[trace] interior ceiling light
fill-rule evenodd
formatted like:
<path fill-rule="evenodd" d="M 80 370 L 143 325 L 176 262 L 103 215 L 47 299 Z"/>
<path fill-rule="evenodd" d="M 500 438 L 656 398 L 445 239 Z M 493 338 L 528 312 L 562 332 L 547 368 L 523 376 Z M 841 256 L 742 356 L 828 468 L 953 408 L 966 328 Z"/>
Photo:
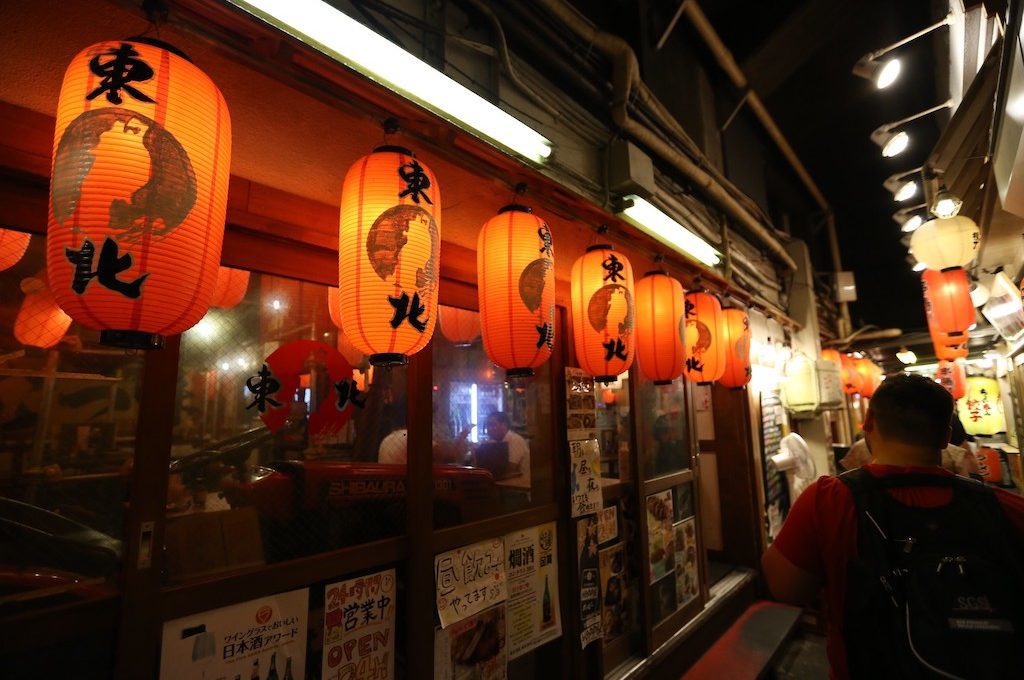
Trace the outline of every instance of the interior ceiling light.
<path fill-rule="evenodd" d="M 906 365 L 917 363 L 917 356 L 913 351 L 904 346 L 896 353 L 897 359 Z"/>
<path fill-rule="evenodd" d="M 901 67 L 898 59 L 892 58 L 882 61 L 880 57 L 928 33 L 952 22 L 953 15 L 949 14 L 940 21 L 892 44 L 864 55 L 853 67 L 853 73 L 860 77 L 873 81 L 878 89 L 884 89 L 893 84 L 900 74 Z"/>
<path fill-rule="evenodd" d="M 897 131 L 896 128 L 922 117 L 947 108 L 951 108 L 953 104 L 952 99 L 941 104 L 896 121 L 882 125 L 872 132 L 871 138 L 874 143 L 881 147 L 883 157 L 892 157 L 901 153 L 908 147 L 910 139 L 908 133 L 904 130 Z"/>
<path fill-rule="evenodd" d="M 325 2 L 321 0 L 230 0 L 230 3 L 305 43 L 322 53 L 497 147 L 539 164 L 546 162 L 552 152 L 552 142 L 501 109 L 454 80 Z"/>
<path fill-rule="evenodd" d="M 939 191 L 931 208 L 932 214 L 939 218 L 946 219 L 956 216 L 959 212 L 962 206 L 962 200 L 943 186 Z"/>
<path fill-rule="evenodd" d="M 675 250 L 708 266 L 716 266 L 720 261 L 721 257 L 718 251 L 701 238 L 641 197 L 633 194 L 623 197 L 622 205 L 618 212 L 626 221 Z"/>

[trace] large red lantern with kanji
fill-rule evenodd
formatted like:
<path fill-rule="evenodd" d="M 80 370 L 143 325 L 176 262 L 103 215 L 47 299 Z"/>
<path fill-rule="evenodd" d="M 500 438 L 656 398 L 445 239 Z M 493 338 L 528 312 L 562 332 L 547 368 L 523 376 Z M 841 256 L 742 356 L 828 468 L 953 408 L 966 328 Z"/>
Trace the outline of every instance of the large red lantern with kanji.
<path fill-rule="evenodd" d="M 964 341 L 971 325 L 975 324 L 975 309 L 970 297 L 970 288 L 967 272 L 963 269 L 958 267 L 941 271 L 930 269 L 923 272 L 921 281 L 928 325 L 933 338 L 952 344 Z"/>
<path fill-rule="evenodd" d="M 748 314 L 745 309 L 733 308 L 723 309 L 721 333 L 722 341 L 726 349 L 726 365 L 725 370 L 718 382 L 723 386 L 734 389 L 742 387 L 749 382 L 752 374 L 750 354 L 751 340 L 751 331 Z"/>
<path fill-rule="evenodd" d="M 679 330 L 685 306 L 685 296 L 681 283 L 662 271 L 647 272 L 636 284 L 636 352 L 640 370 L 656 384 L 669 384 L 682 373 L 684 360 L 683 345 Z"/>
<path fill-rule="evenodd" d="M 505 369 L 509 377 L 522 377 L 534 375 L 534 369 L 548 360 L 552 351 L 554 335 L 555 283 L 552 237 L 548 224 L 525 206 L 514 204 L 502 208 L 482 226 L 478 238 L 477 261 L 480 314 L 484 349 L 491 361 Z"/>
<path fill-rule="evenodd" d="M 593 245 L 574 263 L 571 275 L 572 322 L 576 357 L 580 367 L 599 381 L 610 382 L 632 365 L 635 345 L 635 313 L 632 269 L 628 259 L 615 251 L 611 245 Z"/>
<path fill-rule="evenodd" d="M 27 249 L 31 239 L 30 234 L 13 230 L 0 228 L 0 272 L 14 266 L 23 256 Z"/>
<path fill-rule="evenodd" d="M 684 374 L 687 378 L 700 384 L 707 384 L 720 379 L 725 374 L 727 349 L 720 332 L 723 322 L 723 311 L 717 297 L 707 291 L 693 291 L 685 294 L 685 309 L 683 323 L 679 333 L 683 336 L 684 352 Z"/>
<path fill-rule="evenodd" d="M 60 309 L 48 287 L 45 270 L 38 273 L 33 277 L 24 279 L 21 284 L 22 291 L 25 295 L 14 322 L 14 335 L 16 340 L 24 345 L 47 349 L 56 345 L 65 335 L 72 321 L 70 317 Z"/>
<path fill-rule="evenodd" d="M 940 360 L 938 366 L 936 373 L 936 380 L 950 393 L 954 399 L 961 399 L 966 393 L 966 380 L 965 371 L 963 366 L 959 361 Z"/>
<path fill-rule="evenodd" d="M 50 287 L 60 307 L 83 326 L 100 330 L 101 342 L 134 349 L 161 347 L 164 336 L 182 333 L 203 318 L 214 296 L 223 237 L 231 148 L 231 125 L 225 100 L 213 82 L 176 49 L 158 41 L 136 38 L 95 44 L 76 55 L 66 71 L 57 108 L 50 193 L 47 262 Z"/>
<path fill-rule="evenodd" d="M 480 314 L 475 311 L 443 305 L 439 305 L 439 325 L 442 335 L 451 343 L 457 347 L 470 347 L 481 335 L 481 325 Z"/>
<path fill-rule="evenodd" d="M 863 386 L 863 380 L 861 375 L 857 370 L 856 358 L 848 354 L 843 354 L 841 357 L 841 376 L 842 388 L 845 393 L 851 395 L 859 393 Z"/>
<path fill-rule="evenodd" d="M 441 195 L 434 173 L 408 149 L 397 146 L 381 146 L 352 165 L 345 178 L 342 191 L 339 239 L 339 294 L 342 325 L 349 340 L 376 365 L 403 365 L 430 341 L 437 318 L 437 293 L 439 280 Z"/>
<path fill-rule="evenodd" d="M 250 276 L 250 272 L 243 270 L 221 266 L 219 269 L 214 298 L 211 303 L 212 306 L 224 309 L 231 309 L 241 302 L 247 292 Z"/>

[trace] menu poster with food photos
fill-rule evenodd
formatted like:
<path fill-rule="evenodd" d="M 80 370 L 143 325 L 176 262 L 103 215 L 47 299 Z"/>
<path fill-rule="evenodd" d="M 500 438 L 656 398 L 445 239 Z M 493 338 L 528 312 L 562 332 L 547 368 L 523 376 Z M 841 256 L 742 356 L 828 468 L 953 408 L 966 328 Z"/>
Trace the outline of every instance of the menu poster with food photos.
<path fill-rule="evenodd" d="M 647 528 L 648 533 L 649 578 L 651 584 L 674 572 L 675 551 L 673 543 L 674 538 L 672 529 L 673 513 L 673 502 L 671 489 L 660 493 L 650 495 L 646 497 Z"/>
<path fill-rule="evenodd" d="M 443 628 L 505 600 L 507 596 L 505 565 L 506 557 L 503 539 L 499 537 L 435 555 L 435 590 L 438 615 Z"/>
<path fill-rule="evenodd" d="M 613 640 L 629 631 L 632 608 L 630 582 L 627 570 L 627 562 L 623 544 L 621 542 L 600 551 L 600 576 L 601 580 L 603 637 L 606 642 Z"/>
<path fill-rule="evenodd" d="M 570 441 L 571 478 L 570 483 L 572 518 L 597 513 L 603 505 L 602 488 L 600 478 L 600 454 L 597 439 L 587 439 Z"/>
<path fill-rule="evenodd" d="M 598 513 L 598 540 L 600 544 L 605 544 L 613 540 L 618 537 L 618 526 L 617 517 L 618 509 L 616 505 L 612 505 L 601 509 Z"/>
<path fill-rule="evenodd" d="M 509 659 L 514 659 L 561 635 L 561 623 L 559 600 L 556 522 L 544 524 L 505 535 L 508 599 L 506 605 L 508 652 Z"/>
<path fill-rule="evenodd" d="M 507 676 L 506 609 L 504 604 L 499 604 L 454 623 L 445 629 L 435 628 L 434 667 L 434 680 L 505 680 Z"/>
<path fill-rule="evenodd" d="M 598 530 L 596 517 L 592 515 L 577 520 L 577 539 L 580 593 L 581 644 L 583 648 L 602 637 L 601 601 L 598 538 Z"/>
<path fill-rule="evenodd" d="M 691 517 L 673 525 L 675 556 L 676 596 L 678 607 L 683 607 L 696 597 L 699 591 L 699 583 L 695 518 Z"/>
<path fill-rule="evenodd" d="M 598 439 L 596 401 L 596 392 L 593 378 L 581 369 L 569 367 L 565 369 L 566 383 L 567 417 L 567 440 Z"/>
<path fill-rule="evenodd" d="M 321 677 L 327 680 L 391 680 L 394 676 L 394 635 L 396 608 L 396 581 L 394 568 L 328 585 L 325 590 L 324 647 Z"/>

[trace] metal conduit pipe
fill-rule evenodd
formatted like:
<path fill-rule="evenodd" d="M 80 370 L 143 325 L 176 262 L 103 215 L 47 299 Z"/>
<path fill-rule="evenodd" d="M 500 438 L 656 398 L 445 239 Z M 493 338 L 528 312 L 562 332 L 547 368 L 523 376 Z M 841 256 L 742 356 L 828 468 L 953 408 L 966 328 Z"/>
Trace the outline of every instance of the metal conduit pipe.
<path fill-rule="evenodd" d="M 697 31 L 733 84 L 744 93 L 745 100 L 815 201 L 824 212 L 826 217 L 829 248 L 833 266 L 836 272 L 842 271 L 842 267 L 833 211 L 824 196 L 767 110 L 757 93 L 750 88 L 749 83 L 729 50 L 722 41 L 699 6 L 697 0 L 685 0 L 682 8 Z M 848 333 L 852 326 L 847 302 L 840 302 L 841 318 L 846 327 L 840 329 L 840 334 Z"/>
<path fill-rule="evenodd" d="M 636 55 L 626 41 L 619 37 L 596 29 L 563 0 L 539 0 L 539 4 L 579 36 L 611 59 L 613 64 L 613 93 L 612 118 L 621 130 L 652 150 L 664 160 L 689 178 L 701 192 L 750 231 L 789 269 L 796 270 L 797 264 L 765 226 L 745 208 L 717 181 L 688 157 L 651 130 L 632 119 L 629 114 L 628 105 L 632 94 L 637 91 L 645 99 L 654 100 L 653 95 L 644 95 Z"/>

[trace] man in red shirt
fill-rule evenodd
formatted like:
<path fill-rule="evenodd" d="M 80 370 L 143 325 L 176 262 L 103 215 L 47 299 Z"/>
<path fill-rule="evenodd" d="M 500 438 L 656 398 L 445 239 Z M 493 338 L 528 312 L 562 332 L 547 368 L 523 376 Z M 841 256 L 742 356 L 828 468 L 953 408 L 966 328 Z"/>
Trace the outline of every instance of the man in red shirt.
<path fill-rule="evenodd" d="M 858 521 L 853 496 L 847 484 L 835 477 L 822 477 L 812 484 L 797 498 L 778 536 L 762 557 L 762 565 L 769 588 L 777 599 L 800 606 L 812 602 L 823 587 L 828 629 L 827 649 L 832 679 L 850 678 L 843 628 L 846 605 L 848 564 L 858 556 Z M 875 478 L 913 474 L 953 476 L 940 466 L 940 452 L 949 442 L 953 400 L 941 386 L 923 377 L 904 375 L 887 379 L 873 397 L 862 429 L 874 461 L 864 469 Z M 949 484 L 934 486 L 897 486 L 886 491 L 892 498 L 903 505 L 920 508 L 936 508 L 950 503 L 953 498 L 953 488 Z M 998 489 L 994 493 L 1018 539 L 1024 538 L 1024 498 Z"/>

